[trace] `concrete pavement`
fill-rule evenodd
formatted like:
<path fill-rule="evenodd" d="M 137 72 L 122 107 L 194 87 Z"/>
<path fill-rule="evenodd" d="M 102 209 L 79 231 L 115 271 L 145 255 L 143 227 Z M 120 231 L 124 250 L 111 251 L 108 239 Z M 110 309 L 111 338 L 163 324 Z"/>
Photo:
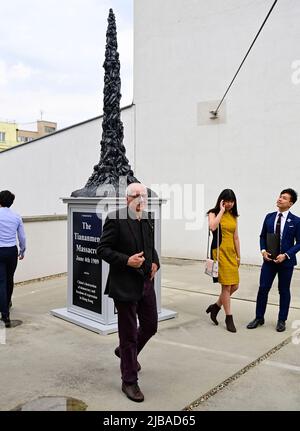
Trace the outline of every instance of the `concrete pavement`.
<path fill-rule="evenodd" d="M 14 293 L 12 319 L 22 319 L 23 325 L 6 330 L 6 344 L 0 344 L 0 385 L 7 390 L 0 393 L 0 410 L 10 410 L 21 404 L 46 396 L 69 397 L 81 400 L 88 406 L 87 410 L 153 411 L 204 410 L 300 410 L 299 388 L 300 366 L 300 336 L 295 334 L 296 328 L 291 328 L 292 323 L 300 325 L 300 271 L 294 271 L 291 308 L 286 332 L 280 333 L 275 332 L 278 309 L 278 291 L 274 284 L 269 299 L 265 325 L 254 330 L 247 330 L 246 325 L 254 316 L 259 271 L 258 267 L 242 266 L 240 288 L 233 298 L 233 313 L 238 332 L 233 334 L 226 331 L 223 310 L 218 314 L 219 326 L 213 325 L 205 311 L 208 305 L 216 300 L 220 287 L 203 274 L 204 266 L 203 262 L 174 259 L 163 259 L 162 270 L 162 305 L 179 313 L 177 318 L 159 323 L 159 330 L 138 358 L 142 366 L 139 383 L 146 399 L 140 405 L 127 399 L 120 389 L 119 361 L 112 352 L 118 343 L 117 334 L 102 336 L 51 316 L 49 311 L 66 305 L 67 276 L 17 286 Z"/>

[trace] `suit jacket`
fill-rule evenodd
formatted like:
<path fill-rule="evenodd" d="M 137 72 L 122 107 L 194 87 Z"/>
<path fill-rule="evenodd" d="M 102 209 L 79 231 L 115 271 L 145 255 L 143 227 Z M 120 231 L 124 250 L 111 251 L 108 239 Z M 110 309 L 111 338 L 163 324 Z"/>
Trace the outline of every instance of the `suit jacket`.
<path fill-rule="evenodd" d="M 289 257 L 289 259 L 284 260 L 280 265 L 288 267 L 292 266 L 297 265 L 296 254 L 300 249 L 300 218 L 290 212 L 287 214 L 287 218 L 282 235 L 281 242 L 281 248 L 280 253 L 286 253 Z M 277 212 L 267 214 L 265 218 L 260 236 L 260 246 L 261 250 L 267 249 L 266 241 L 267 233 L 274 233 L 274 225 L 276 217 Z"/>
<path fill-rule="evenodd" d="M 140 269 L 133 268 L 127 265 L 128 257 L 142 251 L 138 249 L 136 234 L 133 225 L 136 221 L 129 216 L 127 207 L 121 209 L 108 214 L 103 227 L 103 231 L 97 251 L 97 255 L 106 262 L 110 264 L 110 268 L 105 291 L 111 298 L 121 301 L 137 301 L 142 297 L 145 277 L 147 275 Z M 144 257 L 154 263 L 159 267 L 159 261 L 157 253 L 154 247 L 154 233 L 153 222 L 148 218 L 145 231 L 144 240 Z"/>

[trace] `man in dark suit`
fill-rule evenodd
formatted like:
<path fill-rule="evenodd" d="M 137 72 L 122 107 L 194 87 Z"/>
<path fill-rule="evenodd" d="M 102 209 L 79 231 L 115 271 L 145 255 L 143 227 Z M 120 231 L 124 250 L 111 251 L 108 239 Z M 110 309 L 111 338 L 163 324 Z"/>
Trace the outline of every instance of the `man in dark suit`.
<path fill-rule="evenodd" d="M 133 183 L 128 186 L 126 193 L 127 197 L 127 206 L 108 215 L 105 222 L 99 246 L 97 250 L 99 257 L 110 264 L 110 268 L 105 293 L 112 297 L 118 313 L 119 346 L 115 350 L 115 355 L 121 358 L 122 390 L 132 401 L 140 402 L 144 400 L 144 396 L 138 385 L 138 372 L 141 367 L 137 360 L 137 356 L 149 339 L 156 333 L 158 316 L 154 286 L 154 277 L 159 267 L 159 261 L 157 253 L 154 247 L 154 229 L 147 212 L 143 211 L 147 198 L 147 189 L 143 184 Z M 139 321 L 139 329 L 137 325 L 137 316 Z"/>
<path fill-rule="evenodd" d="M 247 329 L 253 329 L 264 324 L 264 316 L 268 298 L 268 294 L 276 275 L 278 275 L 278 287 L 280 298 L 280 302 L 278 320 L 276 329 L 279 333 L 286 329 L 286 322 L 288 314 L 291 295 L 290 294 L 290 285 L 294 267 L 297 263 L 295 254 L 300 250 L 300 218 L 294 215 L 289 211 L 291 207 L 297 200 L 297 193 L 292 189 L 289 188 L 282 191 L 277 201 L 278 212 L 268 213 L 264 221 L 260 237 L 260 245 L 261 251 L 264 261 L 261 270 L 259 291 L 258 291 L 256 307 L 256 318 L 248 324 Z M 272 256 L 268 249 L 267 240 L 270 235 L 275 234 L 273 238 L 278 238 L 277 249 L 276 255 Z"/>

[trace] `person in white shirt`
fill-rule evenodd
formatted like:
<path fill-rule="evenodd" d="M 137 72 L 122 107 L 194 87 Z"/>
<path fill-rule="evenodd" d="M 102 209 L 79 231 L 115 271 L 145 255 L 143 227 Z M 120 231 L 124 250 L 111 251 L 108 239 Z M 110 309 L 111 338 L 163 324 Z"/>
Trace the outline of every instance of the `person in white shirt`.
<path fill-rule="evenodd" d="M 4 322 L 6 327 L 11 327 L 9 308 L 13 291 L 14 283 L 14 274 L 17 266 L 18 256 L 21 261 L 23 259 L 26 247 L 26 240 L 22 218 L 12 210 L 10 208 L 14 201 L 15 195 L 7 190 L 0 191 L 0 308 L 2 321 Z M 18 236 L 19 248 L 19 252 L 17 246 L 17 238 Z"/>

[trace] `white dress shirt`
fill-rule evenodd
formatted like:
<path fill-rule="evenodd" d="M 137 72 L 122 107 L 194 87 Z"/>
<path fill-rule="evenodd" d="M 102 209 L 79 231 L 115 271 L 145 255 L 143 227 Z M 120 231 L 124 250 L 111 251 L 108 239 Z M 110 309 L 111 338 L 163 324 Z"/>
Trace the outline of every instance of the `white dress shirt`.
<path fill-rule="evenodd" d="M 26 240 L 22 218 L 16 213 L 7 207 L 0 207 L 0 247 L 12 247 L 18 244 L 17 243 L 16 236 L 18 236 L 19 246 L 19 254 L 22 258 L 24 255 L 26 247 Z"/>
<path fill-rule="evenodd" d="M 282 236 L 285 224 L 288 217 L 289 210 L 286 211 L 281 213 L 282 215 L 281 219 L 280 240 L 282 239 Z M 278 210 L 276 217 L 275 216 L 274 229 L 274 233 L 276 233 L 276 225 L 278 218 L 278 214 L 280 213 Z"/>

